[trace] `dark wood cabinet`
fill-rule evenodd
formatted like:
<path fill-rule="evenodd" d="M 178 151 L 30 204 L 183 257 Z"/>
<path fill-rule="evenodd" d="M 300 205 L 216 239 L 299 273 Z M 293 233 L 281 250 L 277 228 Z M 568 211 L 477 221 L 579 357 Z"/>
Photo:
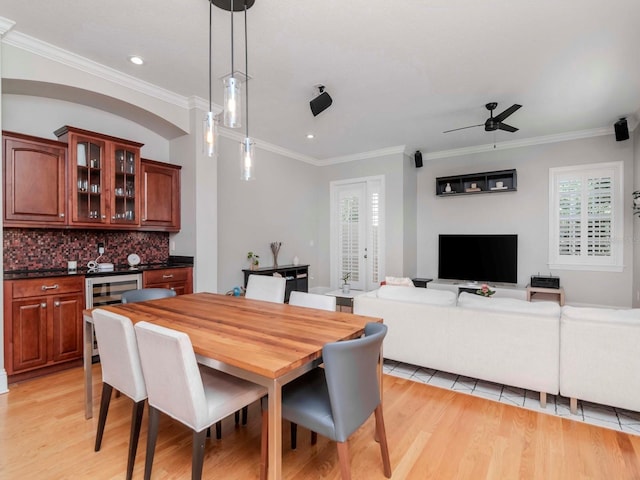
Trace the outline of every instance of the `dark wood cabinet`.
<path fill-rule="evenodd" d="M 67 147 L 63 143 L 10 132 L 3 132 L 4 215 L 4 225 L 12 227 L 47 227 L 65 225 L 67 221 L 67 187 L 66 164 Z"/>
<path fill-rule="evenodd" d="M 515 169 L 510 170 L 506 170 L 476 173 L 436 178 L 436 196 L 455 196 L 463 194 L 492 193 L 515 191 L 517 190 L 517 173 Z"/>
<path fill-rule="evenodd" d="M 268 275 L 272 276 L 276 274 L 286 278 L 285 302 L 288 302 L 291 291 L 295 291 L 308 292 L 308 275 L 309 265 L 283 265 L 285 266 L 271 267 L 266 267 L 255 269 L 243 269 L 244 277 L 244 287 L 246 288 L 248 281 L 249 275 L 255 274 L 262 275 Z"/>
<path fill-rule="evenodd" d="M 146 159 L 141 160 L 141 229 L 148 230 L 176 232 L 180 230 L 180 166 L 168 164 Z"/>
<path fill-rule="evenodd" d="M 65 125 L 55 132 L 60 141 L 54 141 L 11 132 L 3 133 L 4 226 L 34 228 L 90 228 L 179 232 L 181 227 L 180 204 L 180 166 L 140 158 L 140 151 L 143 144 Z"/>
<path fill-rule="evenodd" d="M 82 357 L 82 311 L 84 307 L 84 286 L 83 277 L 51 277 L 53 278 L 4 281 L 4 322 L 5 366 L 10 379 L 14 381 L 35 376 L 59 369 L 74 366 L 80 362 Z"/>
<path fill-rule="evenodd" d="M 189 267 L 183 267 L 179 268 L 172 268 L 157 270 L 143 271 L 143 288 L 167 288 L 173 290 L 179 295 L 193 293 L 193 268 Z"/>
<path fill-rule="evenodd" d="M 89 227 L 95 226 L 114 228 L 125 228 L 140 225 L 140 204 L 139 200 L 140 184 L 140 149 L 143 144 L 80 129 L 68 126 L 64 126 L 54 132 L 59 139 L 68 143 L 68 164 L 70 175 L 70 190 L 74 193 L 70 195 L 71 215 L 70 225 Z"/>

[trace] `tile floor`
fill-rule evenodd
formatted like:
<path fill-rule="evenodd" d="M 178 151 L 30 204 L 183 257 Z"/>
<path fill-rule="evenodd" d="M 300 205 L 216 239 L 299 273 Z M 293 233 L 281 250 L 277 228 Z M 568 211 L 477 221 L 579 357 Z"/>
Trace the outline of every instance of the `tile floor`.
<path fill-rule="evenodd" d="M 538 392 L 503 385 L 408 364 L 392 360 L 384 360 L 384 373 L 394 376 L 453 390 L 549 414 L 554 414 L 559 416 L 632 434 L 640 435 L 640 412 L 630 411 L 582 401 L 578 400 L 578 412 L 575 416 L 570 413 L 569 399 L 558 395 L 547 395 L 547 407 L 543 409 L 540 405 Z"/>

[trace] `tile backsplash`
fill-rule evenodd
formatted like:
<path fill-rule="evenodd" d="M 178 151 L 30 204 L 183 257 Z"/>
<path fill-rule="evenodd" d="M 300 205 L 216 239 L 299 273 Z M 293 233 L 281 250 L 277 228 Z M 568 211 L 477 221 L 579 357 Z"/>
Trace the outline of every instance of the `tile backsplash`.
<path fill-rule="evenodd" d="M 139 255 L 143 264 L 165 262 L 169 256 L 169 233 L 161 232 L 106 231 L 88 230 L 58 230 L 6 228 L 3 231 L 3 251 L 4 271 L 66 268 L 68 260 L 76 260 L 79 267 L 86 266 L 87 262 L 98 258 L 97 247 L 99 242 L 105 243 L 105 254 L 101 257 L 100 262 L 111 262 L 117 265 L 127 265 L 127 255 L 134 253 Z"/>

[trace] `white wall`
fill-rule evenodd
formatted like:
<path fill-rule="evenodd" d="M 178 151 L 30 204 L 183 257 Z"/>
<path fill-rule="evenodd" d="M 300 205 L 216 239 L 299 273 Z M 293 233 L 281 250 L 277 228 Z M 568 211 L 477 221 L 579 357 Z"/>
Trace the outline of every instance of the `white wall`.
<path fill-rule="evenodd" d="M 8 392 L 8 380 L 4 362 L 4 327 L 0 331 L 0 394 Z M 0 34 L 0 80 L 2 79 L 2 64 L 3 48 L 2 34 Z M 3 182 L 0 182 L 0 206 L 2 205 L 4 196 L 3 191 Z M 2 95 L 2 83 L 0 82 L 0 112 L 2 111 L 3 105 L 4 103 Z M 4 271 L 3 265 L 2 248 L 0 244 L 0 267 L 0 271 Z M 0 313 L 5 311 L 3 303 L 4 295 L 0 295 Z M 0 132 L 3 130 L 3 115 L 0 113 Z M 4 148 L 0 148 L 0 159 L 3 159 L 3 152 Z M 3 226 L 0 224 L 0 235 L 3 231 Z M 4 326 L 4 315 L 2 313 L 3 323 Z"/>
<path fill-rule="evenodd" d="M 633 282 L 633 295 L 632 304 L 634 308 L 640 307 L 640 215 L 634 215 L 633 226 L 633 248 L 634 256 L 633 269 L 634 273 Z M 634 156 L 633 191 L 640 190 L 640 129 L 636 127 L 635 131 L 631 132 L 631 138 L 629 142 L 633 144 Z"/>
<path fill-rule="evenodd" d="M 218 292 L 225 292 L 244 283 L 241 269 L 250 267 L 245 255 L 250 250 L 260 255 L 260 266 L 273 266 L 273 259 L 269 244 L 276 241 L 283 242 L 278 257 L 278 265 L 291 264 L 294 256 L 298 256 L 301 264 L 310 264 L 310 288 L 324 281 L 320 273 L 322 260 L 318 252 L 318 216 L 325 200 L 319 198 L 319 190 L 323 185 L 319 178 L 317 167 L 270 152 L 256 148 L 256 180 L 248 182 L 240 180 L 240 143 L 223 137 L 219 149 L 217 190 L 218 194 Z"/>
<path fill-rule="evenodd" d="M 54 131 L 63 126 L 67 125 L 142 143 L 141 156 L 149 159 L 171 163 L 169 152 L 169 141 L 138 123 L 98 109 L 65 101 L 48 98 L 22 95 L 4 94 L 2 105 L 3 129 L 16 132 L 50 139 L 57 140 Z"/>
<path fill-rule="evenodd" d="M 489 152 L 452 158 L 426 161 L 418 176 L 418 275 L 437 279 L 438 235 L 442 233 L 518 233 L 518 284 L 524 287 L 529 281 L 530 275 L 538 273 L 559 275 L 569 303 L 623 306 L 631 306 L 633 261 L 631 196 L 633 173 L 633 148 L 631 142 L 616 142 L 612 134 L 580 140 Z M 550 271 L 548 267 L 548 204 L 549 200 L 548 177 L 550 167 L 584 164 L 610 161 L 624 161 L 625 238 L 624 261 L 625 267 L 623 273 L 572 271 Z M 512 192 L 446 197 L 435 197 L 435 177 L 517 168 L 518 191 Z"/>
<path fill-rule="evenodd" d="M 404 259 L 403 272 L 403 276 L 414 278 L 417 272 L 417 204 L 417 179 L 419 170 L 415 166 L 415 161 L 412 155 L 405 155 L 403 161 L 403 220 L 404 224 L 403 253 Z"/>

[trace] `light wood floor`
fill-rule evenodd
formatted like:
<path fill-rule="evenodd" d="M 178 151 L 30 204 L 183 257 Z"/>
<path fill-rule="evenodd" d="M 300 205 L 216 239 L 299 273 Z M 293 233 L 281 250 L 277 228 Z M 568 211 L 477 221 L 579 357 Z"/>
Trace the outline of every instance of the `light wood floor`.
<path fill-rule="evenodd" d="M 640 437 L 604 429 L 390 376 L 384 376 L 384 410 L 394 479 L 636 479 L 640 478 Z M 0 396 L 0 479 L 122 479 L 126 467 L 131 401 L 123 396 L 112 400 L 101 452 L 93 452 L 97 418 L 86 421 L 83 414 L 82 370 L 78 368 L 10 386 L 10 393 Z M 229 480 L 259 478 L 259 406 L 251 405 L 248 426 L 236 429 L 231 418 L 224 422 L 222 441 L 208 441 L 203 477 Z M 315 447 L 310 446 L 307 431 L 300 429 L 297 451 L 290 451 L 288 434 L 283 447 L 283 475 L 285 479 L 338 479 L 336 445 L 320 437 Z M 161 422 L 152 478 L 157 479 L 190 478 L 191 435 L 180 425 L 163 416 Z M 353 480 L 383 479 L 379 448 L 373 439 L 373 418 L 350 439 Z M 134 474 L 135 480 L 143 477 L 147 419 L 146 412 Z M 99 403 L 99 365 L 94 365 L 95 411 L 96 417 Z"/>

